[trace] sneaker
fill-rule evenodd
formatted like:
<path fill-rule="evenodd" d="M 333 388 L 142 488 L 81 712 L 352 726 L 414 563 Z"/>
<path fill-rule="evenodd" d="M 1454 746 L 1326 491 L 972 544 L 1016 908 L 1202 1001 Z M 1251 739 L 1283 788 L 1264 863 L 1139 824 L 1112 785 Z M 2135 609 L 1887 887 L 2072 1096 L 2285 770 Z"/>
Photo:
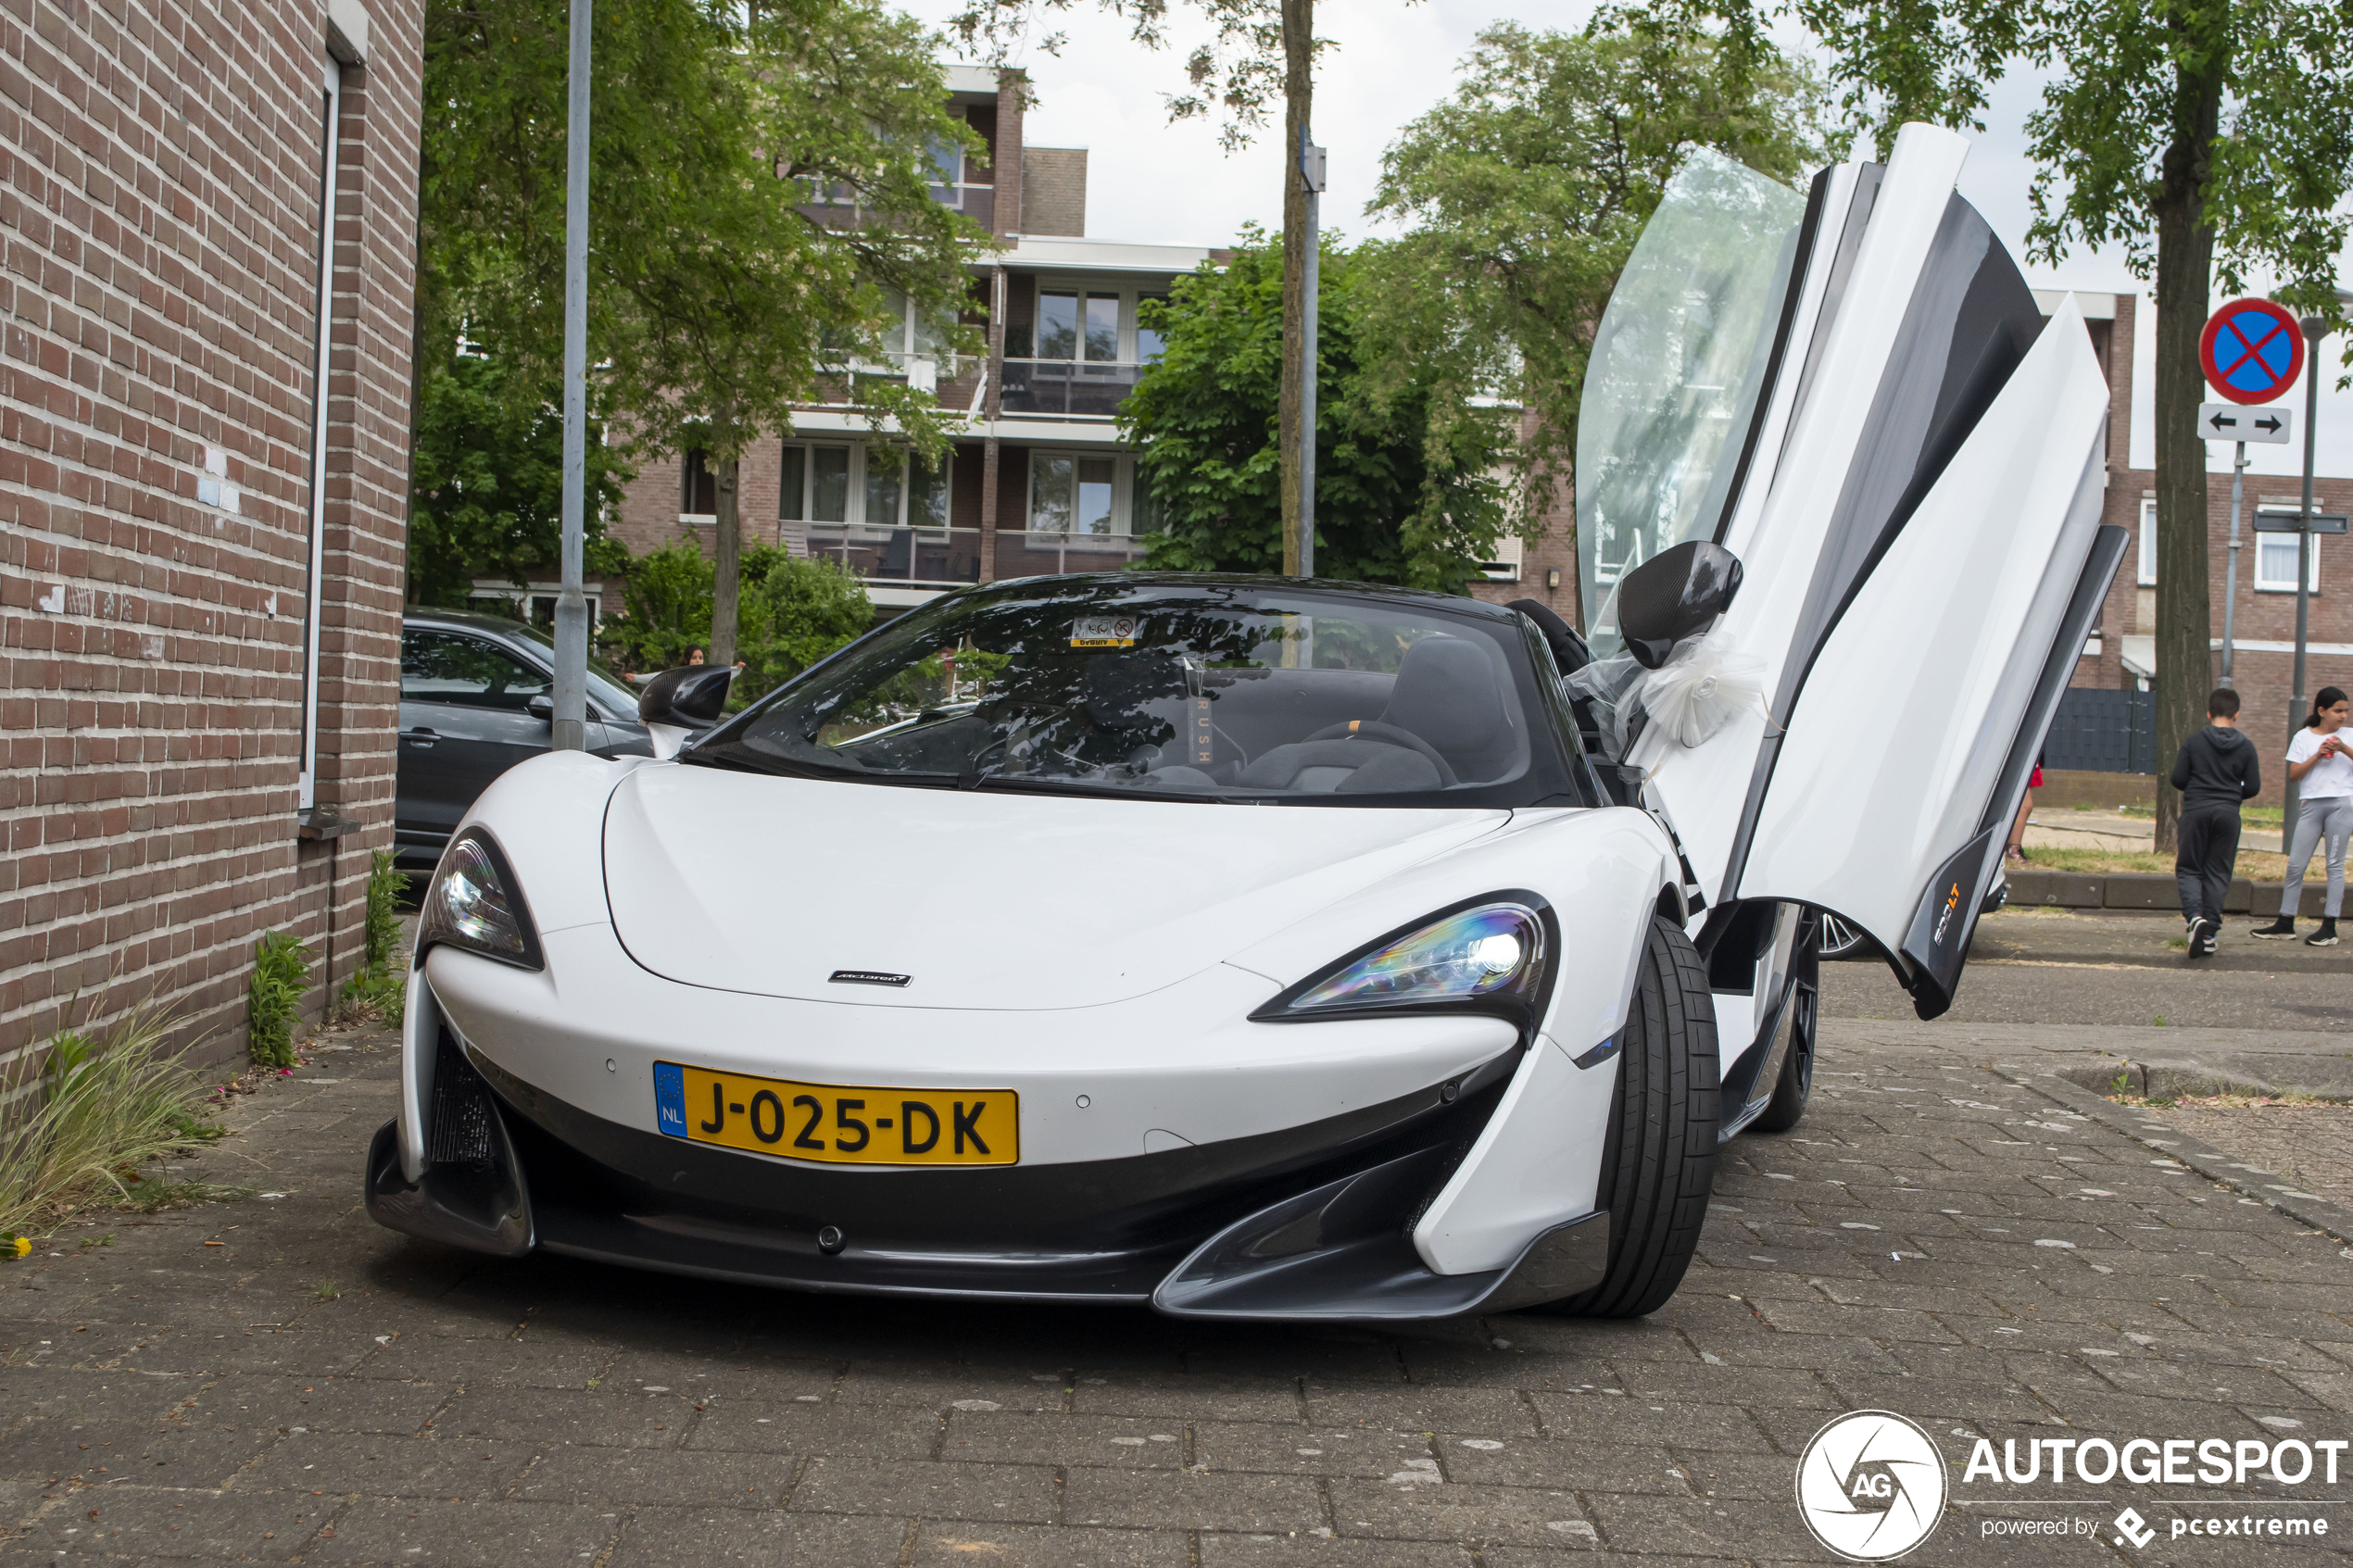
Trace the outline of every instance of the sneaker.
<path fill-rule="evenodd" d="M 2247 935 L 2254 937 L 2271 939 L 2293 938 L 2296 934 L 2296 923 L 2292 917 L 2283 916 L 2267 925 L 2252 927 Z"/>
<path fill-rule="evenodd" d="M 2336 931 L 2334 918 L 2323 918 L 2315 933 L 2305 939 L 2306 945 L 2316 947 L 2328 947 L 2337 945 L 2339 940 Z"/>
<path fill-rule="evenodd" d="M 2194 958 L 2210 956 L 2216 949 L 2220 927 L 2219 922 L 2209 918 L 2202 918 L 2193 922 L 2189 948 L 2190 955 Z"/>

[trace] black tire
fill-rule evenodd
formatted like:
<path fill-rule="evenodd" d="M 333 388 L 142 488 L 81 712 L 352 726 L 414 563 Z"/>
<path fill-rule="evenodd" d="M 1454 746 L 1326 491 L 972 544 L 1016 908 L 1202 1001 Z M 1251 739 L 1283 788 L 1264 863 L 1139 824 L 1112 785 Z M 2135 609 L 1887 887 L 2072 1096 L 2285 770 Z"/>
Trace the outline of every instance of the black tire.
<path fill-rule="evenodd" d="M 1785 1018 L 1791 1037 L 1769 1102 L 1749 1126 L 1762 1132 L 1783 1132 L 1798 1124 L 1810 1095 L 1818 1035 L 1822 918 L 1809 910 L 1802 914 L 1792 962 L 1791 980 L 1793 990 Z"/>
<path fill-rule="evenodd" d="M 1693 1255 L 1705 1220 L 1717 1160 L 1720 1107 L 1718 1050 L 1706 966 L 1680 927 L 1653 919 L 1622 1043 L 1619 1074 L 1603 1160 L 1603 1179 L 1610 1213 L 1610 1261 L 1603 1284 L 1547 1310 L 1592 1317 L 1633 1317 L 1652 1312 L 1674 1295 Z"/>

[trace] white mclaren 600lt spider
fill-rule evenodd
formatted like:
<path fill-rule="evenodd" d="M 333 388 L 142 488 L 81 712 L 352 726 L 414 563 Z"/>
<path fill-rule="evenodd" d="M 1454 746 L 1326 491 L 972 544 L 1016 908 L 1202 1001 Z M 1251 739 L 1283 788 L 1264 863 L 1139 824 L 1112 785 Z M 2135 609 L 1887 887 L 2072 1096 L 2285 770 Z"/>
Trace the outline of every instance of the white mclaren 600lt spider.
<path fill-rule="evenodd" d="M 657 758 L 542 755 L 493 783 L 455 834 L 425 897 L 405 1024 L 403 1101 L 365 1166 L 370 1211 L 394 1229 L 497 1255 L 545 1250 L 673 1273 L 812 1290 L 1137 1303 L 1183 1317 L 1396 1321 L 1537 1306 L 1604 1316 L 1652 1311 L 1675 1291 L 1698 1240 L 1723 1139 L 1795 1123 L 1809 1094 L 1821 917 L 1862 934 L 1928 1017 L 1949 1005 L 2032 763 L 2123 546 L 2099 521 L 2108 395 L 2084 321 L 2064 297 L 2045 315 L 2001 244 L 1955 189 L 1962 139 L 1914 125 L 1887 162 L 1832 166 L 1799 193 L 1703 152 L 1681 170 L 1627 265 L 1593 347 L 1577 464 L 1583 637 L 1549 608 L 1311 580 L 1127 573 L 1001 581 L 935 598 L 727 718 L 724 671 L 669 671 L 643 697 Z"/>

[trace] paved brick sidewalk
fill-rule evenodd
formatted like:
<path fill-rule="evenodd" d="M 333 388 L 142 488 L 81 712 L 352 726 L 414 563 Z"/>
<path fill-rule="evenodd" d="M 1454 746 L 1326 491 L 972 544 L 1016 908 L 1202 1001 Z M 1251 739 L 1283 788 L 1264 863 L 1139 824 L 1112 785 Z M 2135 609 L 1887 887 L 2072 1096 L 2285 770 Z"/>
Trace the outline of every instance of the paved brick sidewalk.
<path fill-rule="evenodd" d="M 2353 1105 L 2185 1106 L 2150 1108 L 2145 1112 L 2210 1146 L 2296 1181 L 2309 1190 L 2343 1207 L 2353 1208 Z"/>
<path fill-rule="evenodd" d="M 425 1248 L 373 1227 L 358 1202 L 361 1149 L 392 1104 L 395 1057 L 382 1039 L 240 1104 L 208 1173 L 286 1196 L 64 1232 L 54 1251 L 2 1271 L 0 1499 L 19 1526 L 3 1558 L 624 1568 L 720 1563 L 1077 1565 L 1529 1568 L 1598 1551 L 1678 1561 L 1824 1562 L 1792 1503 L 1794 1455 L 1832 1414 L 1875 1405 L 1919 1418 L 1940 1440 L 1961 1500 L 1911 1563 L 2344 1562 L 2319 1544 L 2167 1543 L 2130 1555 L 2099 1541 L 1986 1540 L 1980 1516 L 2051 1516 L 2049 1500 L 2097 1495 L 2103 1522 L 2128 1501 L 2163 1526 L 2166 1497 L 2276 1506 L 2282 1489 L 1961 1486 L 1973 1437 L 2353 1437 L 2353 1266 L 2335 1245 L 2000 1078 L 1965 1047 L 1874 1040 L 1856 1024 L 1833 1026 L 1814 1110 L 1795 1134 L 1732 1145 L 1701 1262 L 1667 1310 L 1628 1325 L 1514 1315 L 1416 1334 L 1177 1324 L 1140 1311 L 914 1304 L 786 1296 L 535 1259 L 504 1265 Z M 2336 1507 L 2329 1543 L 2353 1547 L 2353 1507 Z"/>

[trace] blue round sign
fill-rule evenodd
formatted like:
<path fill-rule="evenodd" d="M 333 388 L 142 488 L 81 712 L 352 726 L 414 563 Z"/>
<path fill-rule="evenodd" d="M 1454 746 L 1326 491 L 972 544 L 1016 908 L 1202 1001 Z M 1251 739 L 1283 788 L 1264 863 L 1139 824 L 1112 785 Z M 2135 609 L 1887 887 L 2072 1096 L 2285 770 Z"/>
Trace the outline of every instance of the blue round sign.
<path fill-rule="evenodd" d="M 2221 397 L 2242 405 L 2262 405 L 2284 392 L 2296 382 L 2303 365 L 2304 345 L 2298 320 L 2282 307 L 2269 300 L 2246 298 L 2229 303 L 2216 311 L 2205 326 L 2200 342 L 2200 364 L 2207 380 Z"/>

